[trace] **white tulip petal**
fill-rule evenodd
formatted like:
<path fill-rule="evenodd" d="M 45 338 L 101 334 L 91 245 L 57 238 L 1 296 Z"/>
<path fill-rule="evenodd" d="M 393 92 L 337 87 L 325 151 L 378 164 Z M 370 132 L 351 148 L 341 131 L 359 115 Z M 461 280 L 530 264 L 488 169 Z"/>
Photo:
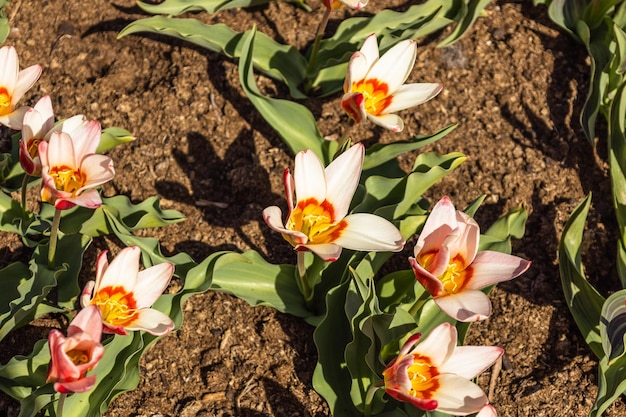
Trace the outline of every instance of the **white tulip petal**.
<path fill-rule="evenodd" d="M 390 94 L 393 94 L 406 80 L 411 72 L 414 65 L 417 54 L 417 47 L 415 41 L 411 40 L 405 40 L 396 44 L 380 57 L 380 58 L 372 67 L 367 76 L 368 79 L 375 79 L 384 82 L 388 85 Z"/>
<path fill-rule="evenodd" d="M 343 221 L 347 223 L 347 227 L 341 231 L 340 236 L 333 242 L 345 248 L 360 251 L 387 251 L 396 252 L 402 250 L 405 242 L 399 231 L 392 223 L 385 219 L 375 215 L 364 213 L 357 213 L 345 217 Z"/>
<path fill-rule="evenodd" d="M 462 292 L 435 298 L 434 301 L 446 314 L 455 319 L 462 322 L 469 322 L 483 320 L 489 317 L 491 313 L 491 303 L 488 297 L 480 291 L 465 288 Z"/>
<path fill-rule="evenodd" d="M 458 346 L 455 350 L 452 356 L 441 366 L 437 369 L 441 373 L 453 373 L 458 375 L 467 379 L 473 379 L 492 365 L 504 352 L 502 348 L 494 346 Z"/>
<path fill-rule="evenodd" d="M 113 166 L 113 162 L 111 158 L 105 155 L 97 154 L 91 154 L 84 157 L 79 168 L 81 173 L 84 177 L 84 186 L 77 191 L 78 194 L 84 190 L 98 186 L 110 180 L 116 175 Z"/>
<path fill-rule="evenodd" d="M 61 166 L 67 167 L 71 169 L 78 169 L 79 165 L 79 161 L 76 160 L 72 139 L 68 134 L 59 132 L 52 135 L 48 143 L 44 142 L 40 142 L 39 146 L 39 150 L 43 165 L 50 168 Z"/>
<path fill-rule="evenodd" d="M 446 362 L 453 353 L 455 349 L 457 341 L 457 332 L 456 328 L 448 323 L 443 323 L 436 327 L 427 335 L 412 349 L 411 353 L 418 353 L 429 358 L 432 364 L 437 367 Z"/>
<path fill-rule="evenodd" d="M 295 248 L 298 250 L 302 250 L 303 247 L 309 250 L 314 253 L 322 259 L 327 262 L 333 262 L 337 260 L 341 254 L 342 250 L 342 247 L 336 244 L 332 243 L 325 243 L 327 244 L 304 245 L 300 245 Z"/>
<path fill-rule="evenodd" d="M 402 119 L 398 116 L 394 114 L 383 114 L 378 116 L 374 116 L 368 113 L 367 116 L 368 120 L 377 125 L 394 132 L 401 132 L 404 128 L 404 123 Z"/>
<path fill-rule="evenodd" d="M 327 188 L 326 195 L 326 200 L 332 204 L 334 211 L 334 217 L 331 221 L 336 222 L 345 217 L 348 212 L 350 205 L 359 182 L 365 153 L 365 148 L 361 143 L 357 143 L 337 158 L 325 169 L 326 183 Z"/>
<path fill-rule="evenodd" d="M 174 324 L 171 318 L 160 311 L 150 308 L 137 310 L 138 314 L 137 318 L 124 329 L 129 330 L 141 330 L 157 336 L 164 335 L 174 328 Z"/>
<path fill-rule="evenodd" d="M 318 203 L 322 203 L 326 197 L 326 182 L 324 168 L 321 162 L 314 152 L 310 150 L 306 150 L 298 153 L 295 158 L 294 178 L 296 198 L 298 202 L 311 198 L 316 199 Z"/>
<path fill-rule="evenodd" d="M 455 207 L 446 195 L 436 204 L 428 217 L 418 238 L 418 242 L 415 248 L 415 255 L 421 252 L 429 252 L 440 249 L 448 235 L 457 227 L 456 212 Z"/>
<path fill-rule="evenodd" d="M 426 102 L 438 95 L 443 88 L 443 85 L 438 83 L 416 83 L 412 84 L 405 84 L 398 87 L 392 94 L 393 97 L 391 102 L 385 110 L 385 113 L 394 113 Z"/>
<path fill-rule="evenodd" d="M 126 292 L 132 293 L 137 281 L 141 251 L 138 247 L 134 246 L 125 248 L 118 253 L 108 266 L 102 275 L 100 281 L 95 289 L 96 292 L 103 288 L 110 287 L 123 287 Z"/>
<path fill-rule="evenodd" d="M 485 394 L 479 386 L 465 378 L 452 374 L 440 374 L 437 378 L 440 385 L 438 390 L 434 393 L 433 398 L 438 402 L 437 411 L 459 416 L 463 416 L 478 412 L 484 405 L 488 404 L 488 400 Z"/>
<path fill-rule="evenodd" d="M 6 46 L 1 48 L 0 49 L 0 88 L 6 88 L 9 93 L 12 94 L 18 78 L 19 68 L 19 64 L 17 52 L 13 46 Z"/>
<path fill-rule="evenodd" d="M 140 309 L 150 307 L 163 292 L 167 287 L 171 279 L 174 272 L 174 265 L 170 263 L 165 262 L 140 271 L 133 292 L 136 303 L 136 308 Z"/>
<path fill-rule="evenodd" d="M 15 105 L 23 96 L 35 83 L 39 78 L 42 72 L 42 68 L 41 65 L 33 65 L 19 72 L 17 81 L 13 90 L 12 103 Z"/>
<path fill-rule="evenodd" d="M 531 262 L 515 256 L 493 251 L 481 251 L 476 256 L 471 266 L 472 270 L 472 275 L 468 284 L 467 288 L 472 289 L 480 289 L 490 285 L 509 280 L 518 276 L 525 272 L 530 267 Z"/>
<path fill-rule="evenodd" d="M 263 216 L 264 220 L 269 227 L 273 230 L 283 234 L 289 235 L 294 241 L 304 244 L 308 241 L 308 236 L 301 232 L 292 230 L 286 229 L 282 221 L 282 213 L 279 207 L 275 206 L 271 206 L 266 208 L 263 212 Z"/>

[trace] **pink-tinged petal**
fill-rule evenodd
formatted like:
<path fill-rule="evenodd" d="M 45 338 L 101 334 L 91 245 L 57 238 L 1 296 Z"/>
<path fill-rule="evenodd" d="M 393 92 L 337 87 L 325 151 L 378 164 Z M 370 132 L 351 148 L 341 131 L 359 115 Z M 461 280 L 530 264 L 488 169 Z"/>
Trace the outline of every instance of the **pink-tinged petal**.
<path fill-rule="evenodd" d="M 415 247 L 415 253 L 416 257 L 420 252 L 429 252 L 435 250 L 439 250 L 447 236 L 455 229 L 457 228 L 456 211 L 454 206 L 448 197 L 444 196 L 434 207 L 427 219 L 419 236 L 418 241 Z"/>
<path fill-rule="evenodd" d="M 438 95 L 443 88 L 443 84 L 437 83 L 416 83 L 401 85 L 393 94 L 393 98 L 390 105 L 385 109 L 385 113 L 394 113 L 398 111 L 413 107 L 426 102 Z"/>
<path fill-rule="evenodd" d="M 480 229 L 477 223 L 473 218 L 462 212 L 457 211 L 457 227 L 459 232 L 459 236 L 456 240 L 456 242 L 451 242 L 449 246 L 451 256 L 460 255 L 465 261 L 464 267 L 466 267 L 473 262 L 477 252 L 480 238 Z"/>
<path fill-rule="evenodd" d="M 530 266 L 531 262 L 516 256 L 501 253 L 493 251 L 481 251 L 476 256 L 471 266 L 473 273 L 466 288 L 473 289 L 480 289 L 494 284 L 512 279 L 524 273 Z"/>
<path fill-rule="evenodd" d="M 404 128 L 404 123 L 402 119 L 398 116 L 394 114 L 382 114 L 377 116 L 367 113 L 367 119 L 373 123 L 379 126 L 394 132 L 401 132 Z"/>
<path fill-rule="evenodd" d="M 343 153 L 332 162 L 325 168 L 326 184 L 326 200 L 332 204 L 334 211 L 334 217 L 331 222 L 337 222 L 346 216 L 351 202 L 359 182 L 365 153 L 365 148 L 361 143 L 357 143 Z"/>
<path fill-rule="evenodd" d="M 15 105 L 23 96 L 35 83 L 39 78 L 42 72 L 42 65 L 33 65 L 19 72 L 18 78 L 13 91 L 12 103 Z"/>
<path fill-rule="evenodd" d="M 414 258 L 410 257 L 409 262 L 412 268 L 417 280 L 432 296 L 436 296 L 440 294 L 443 290 L 443 285 L 441 281 L 435 276 L 421 266 Z"/>
<path fill-rule="evenodd" d="M 10 92 L 14 90 L 18 78 L 19 68 L 19 64 L 17 52 L 13 46 L 6 46 L 1 48 L 0 49 L 0 87 L 4 87 Z"/>
<path fill-rule="evenodd" d="M 133 291 L 136 303 L 136 308 L 140 309 L 143 308 L 150 307 L 163 292 L 167 287 L 171 279 L 174 272 L 174 264 L 165 262 L 151 267 L 139 272 L 137 282 Z"/>
<path fill-rule="evenodd" d="M 54 387 L 55 391 L 64 394 L 85 392 L 91 389 L 95 385 L 96 379 L 96 374 L 73 381 L 65 382 L 55 382 Z"/>
<path fill-rule="evenodd" d="M 84 175 L 85 179 L 84 186 L 75 192 L 78 194 L 86 189 L 95 187 L 111 180 L 115 176 L 115 172 L 112 159 L 106 155 L 96 154 L 90 154 L 83 158 L 80 165 L 80 172 Z"/>
<path fill-rule="evenodd" d="M 359 10 L 367 5 L 368 1 L 350 0 L 342 0 L 341 3 L 342 3 L 348 7 L 355 10 Z"/>
<path fill-rule="evenodd" d="M 397 228 L 392 223 L 385 219 L 375 215 L 364 213 L 357 213 L 346 216 L 343 221 L 347 224 L 346 228 L 342 230 L 340 235 L 333 243 L 341 246 L 345 248 L 360 251 L 386 251 L 397 252 L 403 249 L 405 241 Z"/>
<path fill-rule="evenodd" d="M 389 93 L 392 94 L 405 82 L 411 72 L 414 65 L 417 54 L 417 49 L 416 42 L 412 40 L 405 40 L 396 44 L 385 53 L 380 58 L 372 67 L 367 76 L 368 79 L 377 79 L 388 84 Z"/>
<path fill-rule="evenodd" d="M 441 374 L 436 378 L 439 383 L 439 389 L 434 393 L 433 398 L 438 402 L 437 411 L 459 416 L 464 416 L 470 414 L 475 413 L 488 403 L 488 399 L 480 387 L 467 379 L 454 374 Z"/>
<path fill-rule="evenodd" d="M 99 122 L 95 120 L 93 120 L 86 123 L 78 125 L 70 134 L 72 138 L 77 159 L 80 160 L 86 156 L 86 155 L 95 154 L 101 138 L 101 126 Z"/>
<path fill-rule="evenodd" d="M 294 200 L 295 194 L 295 185 L 293 177 L 291 174 L 289 168 L 284 171 L 283 177 L 284 187 L 286 199 L 288 206 L 288 216 L 290 216 L 296 204 Z"/>
<path fill-rule="evenodd" d="M 377 60 L 379 60 L 379 52 L 376 34 L 372 32 L 365 40 L 359 52 L 365 57 L 367 70 L 368 72 Z M 353 78 L 353 80 L 357 80 L 364 78 L 364 77 Z"/>
<path fill-rule="evenodd" d="M 23 126 L 23 120 L 24 116 L 30 107 L 26 106 L 23 106 L 16 109 L 10 113 L 0 117 L 0 125 L 3 125 L 11 129 L 16 130 L 21 130 Z"/>
<path fill-rule="evenodd" d="M 108 258 L 108 251 L 104 249 L 99 255 L 97 259 L 96 266 L 96 274 L 95 287 L 98 288 L 102 287 L 102 279 L 109 265 Z"/>
<path fill-rule="evenodd" d="M 67 119 L 60 121 L 51 128 L 47 135 L 45 139 L 48 140 L 50 135 L 54 132 L 65 132 L 71 135 L 80 128 L 88 123 L 88 121 L 84 115 L 76 115 Z"/>
<path fill-rule="evenodd" d="M 93 297 L 93 291 L 95 287 L 96 281 L 91 280 L 87 282 L 81 293 L 80 300 L 80 305 L 84 308 L 91 304 L 90 303 L 90 302 Z"/>
<path fill-rule="evenodd" d="M 102 317 L 99 308 L 93 305 L 89 305 L 79 311 L 68 327 L 67 332 L 68 337 L 71 337 L 79 333 L 85 333 L 91 340 L 98 342 L 101 340 L 102 332 Z"/>
<path fill-rule="evenodd" d="M 80 378 L 80 373 L 74 364 L 65 353 L 63 348 L 66 341 L 67 340 L 60 331 L 56 329 L 52 329 L 49 333 L 48 337 L 48 341 L 51 358 L 51 362 L 48 371 L 46 381 L 51 382 L 56 380 L 75 379 Z"/>
<path fill-rule="evenodd" d="M 26 112 L 23 117 L 22 136 L 21 141 L 25 142 L 34 137 L 42 137 L 41 133 L 44 121 L 41 113 L 34 108 L 28 108 Z"/>
<path fill-rule="evenodd" d="M 488 404 L 489 405 L 485 405 L 475 417 L 498 417 L 498 415 L 495 408 L 492 406 Z"/>
<path fill-rule="evenodd" d="M 102 205 L 102 201 L 100 196 L 97 190 L 93 189 L 82 193 L 78 196 L 72 197 L 58 197 L 54 204 L 56 209 L 63 210 L 68 209 L 73 207 L 77 205 L 83 207 L 91 209 L 97 209 Z"/>
<path fill-rule="evenodd" d="M 159 336 L 167 333 L 174 328 L 174 324 L 170 317 L 159 311 L 151 308 L 137 310 L 138 315 L 136 319 L 125 328 L 128 330 L 138 330 L 145 331 L 153 335 Z"/>
<path fill-rule="evenodd" d="M 326 262 L 333 262 L 337 260 L 341 254 L 342 248 L 341 246 L 331 243 L 321 244 L 309 245 L 303 244 L 295 247 L 296 250 L 308 250 L 314 253 Z"/>
<path fill-rule="evenodd" d="M 29 175 L 38 175 L 41 171 L 41 162 L 40 157 L 32 158 L 29 152 L 25 141 L 21 140 L 19 142 L 19 160 L 20 164 L 25 172 Z"/>
<path fill-rule="evenodd" d="M 294 177 L 296 198 L 298 202 L 311 198 L 315 199 L 320 203 L 324 201 L 326 197 L 326 182 L 324 168 L 321 162 L 312 150 L 306 150 L 298 153 L 295 158 L 295 162 Z"/>
<path fill-rule="evenodd" d="M 266 223 L 271 229 L 289 237 L 289 240 L 301 244 L 305 244 L 308 240 L 308 236 L 303 233 L 298 231 L 294 231 L 286 229 L 282 221 L 282 213 L 279 207 L 275 206 L 271 206 L 264 209 L 263 214 L 263 218 Z"/>
<path fill-rule="evenodd" d="M 124 336 L 128 335 L 128 331 L 122 326 L 117 326 L 109 324 L 110 323 L 103 322 L 103 332 L 109 334 L 117 334 L 123 336 Z"/>
<path fill-rule="evenodd" d="M 503 348 L 492 346 L 458 346 L 455 350 L 452 356 L 441 366 L 437 369 L 441 373 L 453 373 L 467 379 L 473 379 L 492 365 L 497 359 L 501 357 L 504 352 Z"/>
<path fill-rule="evenodd" d="M 477 290 L 466 289 L 458 293 L 435 298 L 434 300 L 441 310 L 451 317 L 462 322 L 470 322 L 487 319 L 491 313 L 491 303 L 489 299 L 485 294 Z"/>
<path fill-rule="evenodd" d="M 438 404 L 436 400 L 432 399 L 422 399 L 415 397 L 408 394 L 403 390 L 396 390 L 388 388 L 387 387 L 386 391 L 388 395 L 395 399 L 399 401 L 406 402 L 414 406 L 419 409 L 429 411 L 433 411 L 438 408 Z"/>
<path fill-rule="evenodd" d="M 449 323 L 445 322 L 432 329 L 431 331 L 422 341 L 415 346 L 411 353 L 418 353 L 429 358 L 432 364 L 437 367 L 446 362 L 451 356 L 455 349 L 457 341 L 457 329 Z"/>
<path fill-rule="evenodd" d="M 365 78 L 371 67 L 372 61 L 368 59 L 367 55 L 361 52 L 354 52 L 352 55 L 348 64 L 347 75 L 344 81 L 344 93 L 350 93 L 352 90 L 353 84 Z M 377 53 L 377 45 L 376 47 L 376 55 Z M 374 43 L 376 42 L 374 36 Z"/>
<path fill-rule="evenodd" d="M 65 166 L 76 170 L 79 166 L 79 161 L 77 161 L 73 144 L 72 139 L 67 133 L 60 132 L 56 132 L 51 135 L 49 142 L 42 141 L 39 145 L 39 152 L 42 159 L 42 164 L 46 166 Z"/>
<path fill-rule="evenodd" d="M 367 118 L 367 114 L 364 107 L 364 98 L 363 94 L 359 92 L 353 93 L 347 93 L 342 97 L 341 104 L 342 107 L 349 117 L 353 119 L 356 124 L 360 123 Z"/>
<path fill-rule="evenodd" d="M 106 269 L 99 283 L 97 283 L 96 291 L 102 288 L 111 287 L 123 287 L 128 293 L 132 292 L 136 284 L 138 278 L 139 266 L 141 251 L 139 247 L 133 246 L 122 249 L 112 261 Z"/>

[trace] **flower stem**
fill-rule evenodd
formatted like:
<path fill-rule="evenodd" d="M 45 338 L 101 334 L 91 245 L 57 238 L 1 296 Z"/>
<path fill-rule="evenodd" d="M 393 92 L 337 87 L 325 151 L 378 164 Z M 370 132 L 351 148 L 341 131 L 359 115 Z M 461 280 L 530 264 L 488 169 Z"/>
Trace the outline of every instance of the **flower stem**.
<path fill-rule="evenodd" d="M 60 223 L 61 213 L 61 209 L 56 209 L 55 212 L 51 229 L 49 242 L 48 261 L 48 266 L 50 269 L 54 269 L 54 261 L 57 243 L 57 237 Z"/>
<path fill-rule="evenodd" d="M 409 310 L 409 312 L 412 316 L 416 317 L 419 312 L 426 302 L 430 298 L 430 294 L 428 291 L 424 290 L 420 296 L 416 299 L 414 304 L 413 305 Z"/>
<path fill-rule="evenodd" d="M 312 297 L 312 292 L 308 282 L 306 269 L 305 264 L 305 251 L 297 251 L 297 269 L 299 280 L 300 285 L 300 289 L 303 295 L 306 302 L 308 303 Z"/>
<path fill-rule="evenodd" d="M 329 20 L 330 15 L 332 10 L 329 6 L 329 8 L 325 8 L 324 14 L 317 28 L 316 35 L 309 59 L 307 65 L 305 74 L 308 78 L 310 76 L 316 63 L 317 55 L 319 51 L 320 43 L 323 37 L 324 32 Z M 312 80 L 308 80 L 306 90 L 310 89 Z"/>
<path fill-rule="evenodd" d="M 351 120 L 348 125 L 344 130 L 341 136 L 337 141 L 338 145 L 338 149 L 335 154 L 333 159 L 335 159 L 344 152 L 351 146 L 350 133 L 353 129 L 354 125 Z"/>
<path fill-rule="evenodd" d="M 57 408 L 56 417 L 62 417 L 63 408 L 66 397 L 66 394 L 62 394 L 64 393 L 60 394 L 59 399 L 57 404 Z"/>
<path fill-rule="evenodd" d="M 28 212 L 27 208 L 26 203 L 26 198 L 28 183 L 30 177 L 29 175 L 25 173 L 23 179 L 21 187 L 21 205 L 24 213 Z"/>
<path fill-rule="evenodd" d="M 384 381 L 380 380 L 370 386 L 366 394 L 366 396 L 364 404 L 364 416 L 366 417 L 370 417 L 371 415 L 372 401 L 377 390 L 381 388 L 383 386 L 383 382 Z"/>

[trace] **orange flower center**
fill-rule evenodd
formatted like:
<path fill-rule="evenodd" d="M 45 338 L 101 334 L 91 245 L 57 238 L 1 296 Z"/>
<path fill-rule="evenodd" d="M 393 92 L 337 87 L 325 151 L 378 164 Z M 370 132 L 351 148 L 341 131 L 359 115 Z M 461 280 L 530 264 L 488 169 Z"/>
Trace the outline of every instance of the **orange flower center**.
<path fill-rule="evenodd" d="M 101 289 L 96 293 L 91 303 L 99 307 L 103 321 L 108 324 L 114 326 L 126 327 L 135 320 L 138 314 L 136 307 L 136 301 L 132 293 L 128 293 L 123 287 L 113 287 L 109 286 Z"/>
<path fill-rule="evenodd" d="M 389 95 L 389 88 L 387 84 L 376 79 L 364 79 L 366 80 L 361 80 L 353 84 L 352 91 L 355 92 L 359 92 L 363 95 L 364 101 L 364 106 L 367 113 L 376 116 L 382 114 L 385 109 L 391 104 L 393 97 Z"/>
<path fill-rule="evenodd" d="M 287 229 L 303 232 L 308 238 L 308 243 L 313 244 L 330 243 L 336 240 L 340 236 L 342 231 L 347 225 L 343 220 L 338 223 L 334 223 L 334 208 L 329 202 L 325 200 L 320 204 L 314 197 L 306 200 L 298 202 L 297 206 L 292 212 L 287 223 Z"/>
<path fill-rule="evenodd" d="M 471 267 L 465 268 L 465 259 L 458 253 L 450 262 L 446 268 L 445 272 L 438 277 L 442 284 L 444 289 L 436 296 L 443 296 L 458 293 L 464 288 L 472 274 Z M 420 255 L 418 261 L 421 266 L 428 270 L 432 263 L 437 253 L 436 251 L 423 254 Z"/>
<path fill-rule="evenodd" d="M 8 114 L 11 112 L 11 104 L 12 98 L 8 91 L 5 87 L 0 87 L 0 116 Z"/>
<path fill-rule="evenodd" d="M 438 381 L 433 378 L 440 374 L 439 373 L 436 367 L 432 365 L 430 358 L 417 354 L 413 354 L 413 364 L 407 368 L 408 377 L 411 382 L 411 388 L 409 391 L 410 395 L 422 399 L 431 399 L 433 395 L 438 389 L 440 385 Z"/>
<path fill-rule="evenodd" d="M 66 354 L 71 361 L 77 366 L 85 364 L 89 362 L 89 356 L 87 352 L 82 350 L 74 349 L 67 352 L 66 353 Z"/>
<path fill-rule="evenodd" d="M 54 180 L 55 186 L 57 190 L 74 194 L 74 193 L 85 185 L 85 179 L 80 171 L 66 166 L 55 166 L 50 169 L 49 174 Z M 30 152 L 30 146 L 29 148 L 29 154 Z"/>

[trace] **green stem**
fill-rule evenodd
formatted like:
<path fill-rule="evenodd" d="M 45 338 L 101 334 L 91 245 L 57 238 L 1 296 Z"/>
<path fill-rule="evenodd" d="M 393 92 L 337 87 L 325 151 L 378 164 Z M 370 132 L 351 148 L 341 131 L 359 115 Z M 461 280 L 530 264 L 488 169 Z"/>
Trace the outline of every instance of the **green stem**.
<path fill-rule="evenodd" d="M 66 394 L 62 394 L 64 393 L 60 394 L 59 399 L 57 404 L 57 408 L 56 417 L 62 417 L 63 408 L 66 397 Z"/>
<path fill-rule="evenodd" d="M 351 146 L 350 133 L 354 127 L 354 123 L 350 120 L 349 125 L 343 130 L 341 137 L 337 141 L 338 145 L 338 149 L 334 156 L 333 160 L 344 152 Z"/>
<path fill-rule="evenodd" d="M 382 388 L 383 384 L 384 384 L 383 380 L 380 380 L 370 386 L 367 392 L 365 400 L 364 409 L 364 413 L 365 417 L 370 417 L 371 415 L 372 401 L 377 390 L 381 388 Z"/>
<path fill-rule="evenodd" d="M 25 214 L 27 212 L 26 199 L 27 190 L 28 186 L 28 182 L 30 177 L 29 175 L 25 173 L 23 179 L 21 189 L 21 203 L 23 211 Z"/>
<path fill-rule="evenodd" d="M 56 208 L 51 229 L 49 242 L 48 261 L 48 266 L 50 269 L 54 269 L 54 261 L 57 243 L 57 238 L 59 227 L 61 215 L 61 210 L 57 209 Z"/>
<path fill-rule="evenodd" d="M 416 317 L 419 312 L 426 302 L 427 301 L 428 301 L 430 297 L 430 293 L 428 291 L 424 290 L 422 294 L 418 297 L 413 305 L 409 310 L 409 313 L 414 317 Z"/>
<path fill-rule="evenodd" d="M 316 36 L 314 42 L 309 58 L 306 69 L 306 78 L 310 77 L 314 67 L 316 63 L 317 55 L 319 51 L 321 41 L 323 37 L 324 32 L 329 20 L 332 8 L 325 8 L 324 14 L 319 24 L 316 32 Z M 310 89 L 312 80 L 309 79 L 307 82 L 307 90 Z"/>
<path fill-rule="evenodd" d="M 297 251 L 297 269 L 301 291 L 304 297 L 305 301 L 309 302 L 312 297 L 311 289 L 309 285 L 307 277 L 307 273 L 305 263 L 305 251 Z"/>

